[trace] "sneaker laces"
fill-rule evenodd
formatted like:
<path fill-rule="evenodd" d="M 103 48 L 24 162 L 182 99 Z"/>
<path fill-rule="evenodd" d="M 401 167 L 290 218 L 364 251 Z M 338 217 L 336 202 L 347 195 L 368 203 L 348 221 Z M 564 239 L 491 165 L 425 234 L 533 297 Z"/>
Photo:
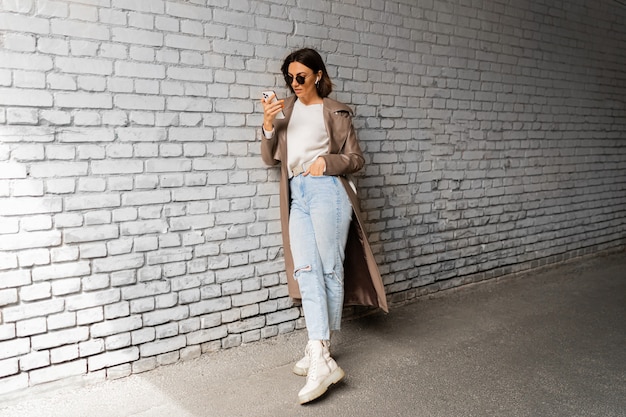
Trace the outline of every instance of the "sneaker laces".
<path fill-rule="evenodd" d="M 312 360 L 310 364 L 309 369 L 307 375 L 308 379 L 312 380 L 316 380 L 317 379 L 318 367 L 318 362 L 320 362 L 316 360 Z"/>
<path fill-rule="evenodd" d="M 306 350 L 309 357 L 310 363 L 309 369 L 307 375 L 307 379 L 313 380 L 317 380 L 318 376 L 318 367 L 320 361 L 312 357 L 313 350 L 311 344 L 307 344 Z M 320 349 L 320 356 L 324 357 L 323 356 L 323 348 Z"/>

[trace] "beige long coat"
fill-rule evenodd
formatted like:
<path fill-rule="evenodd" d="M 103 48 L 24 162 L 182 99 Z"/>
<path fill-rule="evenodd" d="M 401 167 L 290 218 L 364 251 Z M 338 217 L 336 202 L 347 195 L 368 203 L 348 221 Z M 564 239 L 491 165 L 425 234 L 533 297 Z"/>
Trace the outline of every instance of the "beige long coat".
<path fill-rule="evenodd" d="M 344 282 L 345 293 L 344 305 L 360 305 L 378 307 L 387 313 L 388 309 L 383 283 L 364 229 L 359 209 L 359 201 L 346 176 L 361 169 L 364 164 L 364 160 L 352 122 L 352 111 L 348 106 L 329 98 L 323 98 L 324 121 L 330 138 L 328 154 L 322 156 L 326 163 L 325 175 L 338 176 L 347 192 L 353 208 L 353 214 L 346 247 L 344 266 L 345 273 Z M 284 119 L 274 119 L 274 133 L 270 139 L 263 138 L 261 148 L 262 158 L 265 163 L 273 166 L 285 161 L 281 166 L 280 193 L 280 211 L 285 263 L 288 282 L 289 295 L 297 299 L 301 298 L 297 282 L 294 278 L 294 265 L 290 247 L 289 224 L 290 193 L 287 160 L 287 128 L 296 98 L 292 96 L 285 100 Z"/>

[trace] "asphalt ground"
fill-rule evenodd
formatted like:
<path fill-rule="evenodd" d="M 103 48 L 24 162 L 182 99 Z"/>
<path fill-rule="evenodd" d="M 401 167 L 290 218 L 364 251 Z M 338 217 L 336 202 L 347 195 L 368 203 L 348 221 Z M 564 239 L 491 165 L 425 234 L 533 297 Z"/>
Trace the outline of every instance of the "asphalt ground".
<path fill-rule="evenodd" d="M 301 356 L 307 335 L 302 331 L 218 352 L 115 380 L 86 384 L 70 383 L 51 389 L 40 387 L 0 398 L 0 416 L 14 417 L 103 417 L 272 416 L 357 416 L 361 417 L 418 416 L 515 416 L 550 417 L 626 416 L 626 252 L 583 258 L 529 273 L 478 283 L 420 298 L 408 304 L 393 308 L 389 314 L 377 314 L 344 322 L 344 329 L 333 339 L 332 354 L 346 373 L 345 379 L 333 387 L 320 399 L 302 407 L 297 401 L 297 392 L 304 384 L 304 378 L 291 373 L 292 364 Z"/>

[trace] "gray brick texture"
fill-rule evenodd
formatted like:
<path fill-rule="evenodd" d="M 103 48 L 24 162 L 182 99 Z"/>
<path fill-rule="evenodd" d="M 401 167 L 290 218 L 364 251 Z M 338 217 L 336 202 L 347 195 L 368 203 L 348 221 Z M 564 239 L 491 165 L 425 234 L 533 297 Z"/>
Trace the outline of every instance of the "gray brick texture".
<path fill-rule="evenodd" d="M 307 46 L 320 50 L 335 86 L 332 97 L 351 105 L 367 164 L 355 177 L 369 235 L 392 307 L 425 294 L 557 263 L 574 257 L 624 249 L 626 240 L 626 9 L 621 1 L 475 0 L 374 0 L 287 2 L 259 0 L 0 0 L 0 395 L 66 379 L 111 379 L 303 328 L 302 312 L 287 296 L 278 208 L 278 170 L 265 167 L 260 159 L 261 91 L 272 88 L 283 98 L 287 93 L 278 68 L 289 50 Z"/>

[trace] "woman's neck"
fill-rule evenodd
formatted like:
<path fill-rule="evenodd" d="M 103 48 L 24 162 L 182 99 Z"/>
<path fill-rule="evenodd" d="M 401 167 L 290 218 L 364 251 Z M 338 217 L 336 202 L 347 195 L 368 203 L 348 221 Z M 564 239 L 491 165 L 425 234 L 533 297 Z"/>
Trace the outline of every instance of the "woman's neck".
<path fill-rule="evenodd" d="M 318 95 L 316 94 L 313 96 L 309 97 L 305 97 L 303 96 L 298 98 L 302 104 L 306 105 L 319 104 L 323 103 L 323 99 Z"/>

